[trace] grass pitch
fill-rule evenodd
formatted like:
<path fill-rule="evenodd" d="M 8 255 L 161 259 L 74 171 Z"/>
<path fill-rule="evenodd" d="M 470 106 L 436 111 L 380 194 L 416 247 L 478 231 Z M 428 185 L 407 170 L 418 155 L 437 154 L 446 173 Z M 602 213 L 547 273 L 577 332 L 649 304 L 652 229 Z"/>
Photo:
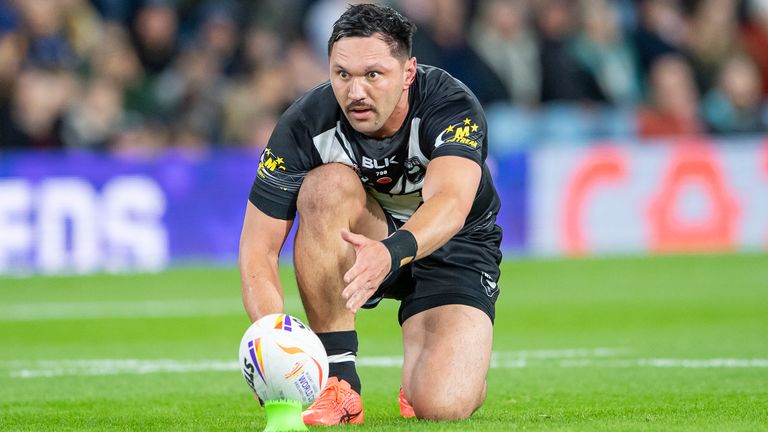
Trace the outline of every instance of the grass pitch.
<path fill-rule="evenodd" d="M 510 430 L 637 431 L 768 430 L 768 255 L 731 255 L 717 256 L 527 261 L 505 261 L 497 310 L 494 353 L 486 403 L 468 422 L 434 423 L 400 419 L 397 406 L 402 346 L 396 318 L 397 303 L 391 301 L 359 314 L 360 349 L 359 360 L 367 422 L 354 430 Z M 248 322 L 241 307 L 237 270 L 217 268 L 180 268 L 158 274 L 0 279 L 0 430 L 60 431 L 73 430 L 263 430 L 265 415 L 250 395 L 237 365 L 237 347 Z M 290 272 L 285 271 L 286 311 L 304 317 Z"/>

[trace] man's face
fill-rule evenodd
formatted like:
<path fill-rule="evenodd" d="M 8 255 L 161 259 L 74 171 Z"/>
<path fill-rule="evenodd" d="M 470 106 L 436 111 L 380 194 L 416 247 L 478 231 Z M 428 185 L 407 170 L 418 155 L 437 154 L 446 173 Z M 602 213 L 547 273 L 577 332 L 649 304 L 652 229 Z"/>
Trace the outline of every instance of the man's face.
<path fill-rule="evenodd" d="M 359 132 L 374 138 L 382 138 L 393 135 L 401 126 L 407 114 L 408 104 L 407 91 L 415 76 L 415 57 L 404 61 L 392 56 L 389 46 L 380 38 L 375 35 L 370 37 L 345 37 L 334 43 L 330 56 L 330 80 L 336 99 L 352 127 Z"/>

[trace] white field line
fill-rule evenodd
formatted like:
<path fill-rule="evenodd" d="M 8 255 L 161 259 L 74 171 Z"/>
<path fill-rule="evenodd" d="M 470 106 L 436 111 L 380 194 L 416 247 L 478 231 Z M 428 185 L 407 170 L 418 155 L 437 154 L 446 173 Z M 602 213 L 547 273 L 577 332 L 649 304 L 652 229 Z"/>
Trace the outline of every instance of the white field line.
<path fill-rule="evenodd" d="M 696 359 L 656 358 L 643 358 L 639 359 L 621 359 L 599 360 L 587 359 L 569 360 L 565 360 L 558 362 L 558 366 L 564 368 L 579 368 L 583 367 L 612 368 L 672 368 L 695 369 L 724 368 L 768 368 L 768 359 L 753 358 L 749 359 L 726 358 Z"/>
<path fill-rule="evenodd" d="M 239 298 L 219 298 L 189 300 L 183 299 L 136 301 L 93 301 L 25 303 L 0 305 L 0 322 L 17 322 L 47 320 L 71 320 L 117 318 L 140 318 L 206 316 L 241 315 L 245 313 Z M 299 300 L 287 298 L 286 303 L 286 308 L 299 308 Z"/>
<path fill-rule="evenodd" d="M 542 367 L 569 368 L 676 368 L 691 369 L 714 368 L 768 368 L 768 359 L 744 359 L 730 358 L 694 359 L 650 358 L 628 359 L 609 358 L 608 351 L 618 352 L 618 350 L 599 349 L 523 351 L 511 352 L 494 352 L 491 363 L 491 368 L 504 369 L 517 369 Z M 130 359 L 97 359 L 89 360 L 32 361 L 28 362 L 16 361 L 0 362 L 0 370 L 7 371 L 2 374 L 14 378 L 44 378 L 64 376 L 94 376 L 136 374 L 209 372 L 225 371 L 230 372 L 239 370 L 240 366 L 238 361 L 208 360 L 190 361 L 167 359 L 146 360 Z M 357 359 L 357 364 L 362 367 L 402 367 L 402 358 L 398 356 L 384 356 L 380 357 L 361 357 Z"/>
<path fill-rule="evenodd" d="M 35 362 L 34 368 L 24 368 L 11 371 L 11 377 L 24 378 L 53 377 L 62 376 L 92 376 L 111 375 L 165 373 L 177 373 L 223 371 L 230 371 L 237 370 L 239 363 L 235 361 L 206 360 L 202 361 L 184 361 L 168 359 L 150 360 L 124 359 L 103 359 L 99 360 L 80 360 L 46 361 Z"/>
<path fill-rule="evenodd" d="M 0 306 L 0 321 L 22 321 L 90 319 L 114 318 L 196 316 L 212 316 L 239 313 L 243 313 L 242 304 L 235 299 L 210 299 L 208 300 L 165 300 L 143 301 L 103 301 L 30 303 L 7 305 Z"/>

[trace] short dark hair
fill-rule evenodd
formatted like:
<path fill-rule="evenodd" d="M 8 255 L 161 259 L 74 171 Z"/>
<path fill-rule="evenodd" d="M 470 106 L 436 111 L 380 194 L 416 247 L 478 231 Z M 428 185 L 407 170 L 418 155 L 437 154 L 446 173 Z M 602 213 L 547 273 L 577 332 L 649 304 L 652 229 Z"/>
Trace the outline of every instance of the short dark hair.
<path fill-rule="evenodd" d="M 373 4 L 359 4 L 350 6 L 333 25 L 333 30 L 328 42 L 328 55 L 330 55 L 333 45 L 343 37 L 369 37 L 375 34 L 380 34 L 383 41 L 389 45 L 391 54 L 395 57 L 407 59 L 411 57 L 412 37 L 417 27 L 401 14 L 392 8 Z"/>

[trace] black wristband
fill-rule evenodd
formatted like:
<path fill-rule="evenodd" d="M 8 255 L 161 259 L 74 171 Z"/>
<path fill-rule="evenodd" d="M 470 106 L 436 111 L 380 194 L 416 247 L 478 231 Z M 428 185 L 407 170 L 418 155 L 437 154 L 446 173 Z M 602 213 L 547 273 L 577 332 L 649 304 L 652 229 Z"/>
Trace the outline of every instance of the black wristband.
<path fill-rule="evenodd" d="M 415 257 L 417 253 L 418 247 L 417 241 L 412 233 L 406 230 L 400 229 L 387 238 L 381 241 L 389 251 L 391 256 L 391 265 L 390 274 L 404 265 L 412 261 Z"/>

